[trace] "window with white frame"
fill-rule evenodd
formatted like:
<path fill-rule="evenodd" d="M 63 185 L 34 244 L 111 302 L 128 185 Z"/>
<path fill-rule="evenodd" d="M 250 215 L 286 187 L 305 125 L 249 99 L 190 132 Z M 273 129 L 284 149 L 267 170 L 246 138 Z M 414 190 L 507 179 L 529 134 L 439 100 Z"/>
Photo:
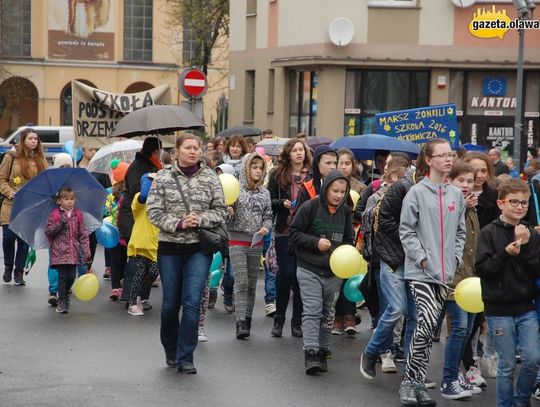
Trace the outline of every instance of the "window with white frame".
<path fill-rule="evenodd" d="M 417 5 L 417 0 L 368 0 L 368 6 L 380 7 L 403 8 L 412 7 L 416 7 Z"/>

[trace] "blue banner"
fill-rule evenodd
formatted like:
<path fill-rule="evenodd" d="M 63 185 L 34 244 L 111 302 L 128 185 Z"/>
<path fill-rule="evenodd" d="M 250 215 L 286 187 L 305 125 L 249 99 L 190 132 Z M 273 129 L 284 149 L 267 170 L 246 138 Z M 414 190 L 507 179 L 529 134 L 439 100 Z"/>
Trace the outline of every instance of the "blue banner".
<path fill-rule="evenodd" d="M 459 149 L 459 139 L 455 104 L 440 105 L 376 114 L 375 116 L 377 133 L 384 135 L 395 137 L 402 140 L 411 141 L 421 146 L 429 140 L 433 138 L 444 138 L 450 142 L 452 149 Z"/>

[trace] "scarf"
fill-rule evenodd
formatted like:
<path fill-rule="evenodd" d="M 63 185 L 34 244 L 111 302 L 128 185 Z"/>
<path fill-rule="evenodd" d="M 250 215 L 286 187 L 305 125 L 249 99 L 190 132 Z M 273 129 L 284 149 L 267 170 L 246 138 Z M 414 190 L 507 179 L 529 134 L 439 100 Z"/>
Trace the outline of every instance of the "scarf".
<path fill-rule="evenodd" d="M 193 177 L 198 171 L 200 167 L 198 163 L 192 166 L 184 167 L 183 167 L 178 164 L 179 169 L 183 172 L 186 177 L 189 178 Z"/>
<path fill-rule="evenodd" d="M 150 155 L 149 161 L 159 170 L 163 168 L 161 161 L 157 158 L 152 155 L 151 157 Z"/>

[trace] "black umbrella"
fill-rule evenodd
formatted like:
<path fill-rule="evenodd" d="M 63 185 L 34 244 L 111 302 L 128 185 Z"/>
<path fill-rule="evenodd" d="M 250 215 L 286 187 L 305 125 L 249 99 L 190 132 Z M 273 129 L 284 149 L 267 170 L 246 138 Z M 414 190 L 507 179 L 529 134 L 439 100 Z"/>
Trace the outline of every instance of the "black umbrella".
<path fill-rule="evenodd" d="M 117 123 L 115 128 L 109 137 L 124 137 L 128 138 L 150 134 L 167 134 L 178 130 L 202 129 L 205 125 L 195 114 L 188 110 L 179 106 L 173 105 L 152 105 L 134 111 L 128 114 Z"/>
<path fill-rule="evenodd" d="M 262 133 L 261 129 L 244 126 L 235 126 L 224 130 L 219 133 L 218 133 L 216 137 L 222 137 L 226 139 L 227 139 L 233 135 L 237 134 L 245 136 L 258 136 L 262 134 Z"/>
<path fill-rule="evenodd" d="M 334 141 L 334 140 L 331 139 L 327 137 L 322 137 L 314 136 L 312 137 L 307 137 L 306 140 L 306 144 L 313 149 L 314 149 L 321 145 L 328 145 Z"/>

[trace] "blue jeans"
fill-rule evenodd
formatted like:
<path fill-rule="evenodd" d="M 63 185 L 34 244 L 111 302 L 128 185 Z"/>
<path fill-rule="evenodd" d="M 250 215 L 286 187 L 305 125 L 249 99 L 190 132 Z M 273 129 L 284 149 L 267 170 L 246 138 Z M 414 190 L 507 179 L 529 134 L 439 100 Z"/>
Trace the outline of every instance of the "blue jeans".
<path fill-rule="evenodd" d="M 189 255 L 166 255 L 158 256 L 158 263 L 163 295 L 161 313 L 161 324 L 160 335 L 167 359 L 176 360 L 179 366 L 193 362 L 193 353 L 197 345 L 200 307 L 205 284 L 208 277 L 212 256 L 199 252 Z M 182 315 L 179 322 L 179 313 L 181 307 Z"/>
<path fill-rule="evenodd" d="M 3 240 L 2 242 L 4 258 L 4 266 L 10 269 L 14 268 L 21 271 L 24 269 L 27 255 L 29 251 L 29 246 L 10 229 L 9 230 L 9 225 L 2 225 L 3 235 Z M 17 242 L 17 249 L 15 249 L 15 245 Z"/>
<path fill-rule="evenodd" d="M 264 264 L 265 286 L 265 295 L 264 299 L 266 304 L 269 304 L 275 302 L 276 296 L 276 274 L 270 271 L 265 262 Z M 272 238 L 272 231 L 264 236 L 263 247 L 263 256 L 265 257 L 268 251 Z"/>
<path fill-rule="evenodd" d="M 414 300 L 404 279 L 404 269 L 402 265 L 393 272 L 385 262 L 381 260 L 380 273 L 380 283 L 383 294 L 387 304 L 378 321 L 377 327 L 365 349 L 365 353 L 373 356 L 383 353 L 392 348 L 393 342 L 393 331 L 396 324 L 400 319 L 402 315 L 406 314 L 406 329 L 404 341 L 404 350 L 406 355 L 408 352 L 409 344 L 417 323 L 416 314 L 416 309 Z"/>
<path fill-rule="evenodd" d="M 223 290 L 224 300 L 224 305 L 233 305 L 234 283 L 234 273 L 230 259 L 231 258 L 227 258 L 226 263 L 225 270 L 221 285 Z"/>
<path fill-rule="evenodd" d="M 457 305 L 455 301 L 446 301 L 446 308 L 450 322 L 450 330 L 445 349 L 445 360 L 443 372 L 443 383 L 449 383 L 458 379 L 460 361 L 462 360 L 466 345 L 472 331 L 476 314 L 466 312 Z"/>
<path fill-rule="evenodd" d="M 497 370 L 496 388 L 497 402 L 498 407 L 506 407 L 529 406 L 531 396 L 534 386 L 537 373 L 540 366 L 540 337 L 537 316 L 535 310 L 513 317 L 496 317 L 486 316 L 490 332 L 493 336 L 495 348 L 499 358 Z M 516 385 L 515 392 L 513 385 L 516 362 L 516 350 L 521 356 L 522 360 L 520 372 Z"/>
<path fill-rule="evenodd" d="M 275 241 L 276 253 L 279 269 L 276 279 L 276 312 L 275 317 L 284 322 L 289 301 L 291 289 L 293 292 L 293 303 L 292 320 L 297 321 L 301 321 L 303 308 L 297 276 L 297 270 L 296 257 L 288 254 L 287 248 L 289 239 L 288 236 L 276 236 Z"/>

